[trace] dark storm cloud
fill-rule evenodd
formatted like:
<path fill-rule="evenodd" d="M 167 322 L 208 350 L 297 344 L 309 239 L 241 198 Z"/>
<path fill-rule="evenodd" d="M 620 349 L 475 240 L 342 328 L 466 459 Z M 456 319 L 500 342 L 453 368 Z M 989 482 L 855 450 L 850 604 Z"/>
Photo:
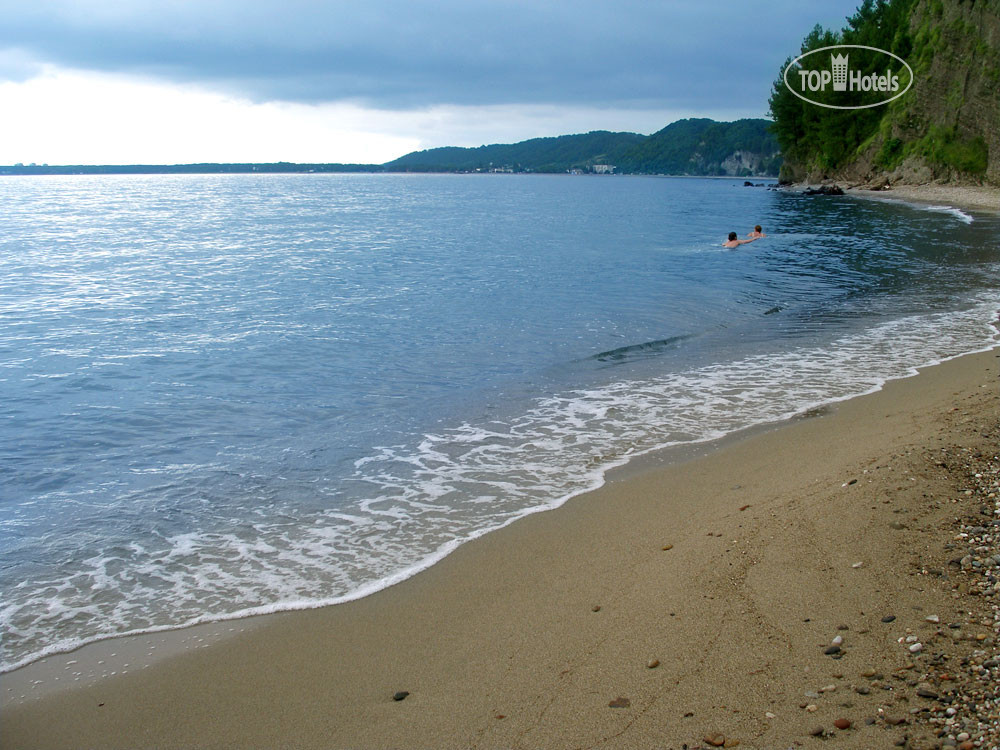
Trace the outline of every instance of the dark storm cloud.
<path fill-rule="evenodd" d="M 0 54 L 79 69 L 152 75 L 171 81 L 203 84 L 257 100 L 316 102 L 354 100 L 381 107 L 404 108 L 442 104 L 561 104 L 680 109 L 761 108 L 780 65 L 816 21 L 840 27 L 855 3 L 838 0 L 820 6 L 788 0 L 777 2 L 710 2 L 639 0 L 557 2 L 509 0 L 367 0 L 363 2 L 243 1 L 219 0 L 109 3 L 104 0 L 42 0 L 0 4 Z"/>

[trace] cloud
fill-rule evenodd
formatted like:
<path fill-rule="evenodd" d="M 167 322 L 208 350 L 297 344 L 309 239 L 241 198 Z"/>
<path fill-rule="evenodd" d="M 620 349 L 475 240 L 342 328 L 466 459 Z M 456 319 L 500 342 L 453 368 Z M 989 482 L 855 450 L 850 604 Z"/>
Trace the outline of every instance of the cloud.
<path fill-rule="evenodd" d="M 73 69 L 151 76 L 168 81 L 203 85 L 257 102 L 282 101 L 305 103 L 348 101 L 382 109 L 519 104 L 661 109 L 760 108 L 781 63 L 816 20 L 836 23 L 852 10 L 853 2 L 830 2 L 822 12 L 798 1 L 725 3 L 715 8 L 701 0 L 548 0 L 367 0 L 363 2 L 316 2 L 301 0 L 180 0 L 170 2 L 83 0 L 38 0 L 1 4 L 0 50 L 17 50 L 24 65 L 45 63 Z"/>

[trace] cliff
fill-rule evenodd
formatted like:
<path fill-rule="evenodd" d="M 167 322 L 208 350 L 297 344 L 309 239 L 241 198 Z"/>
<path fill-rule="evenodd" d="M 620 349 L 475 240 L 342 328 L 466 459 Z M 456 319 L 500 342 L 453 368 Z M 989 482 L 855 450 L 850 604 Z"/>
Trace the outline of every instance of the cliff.
<path fill-rule="evenodd" d="M 781 177 L 784 182 L 818 182 L 829 180 L 865 185 L 945 183 L 1000 185 L 1000 0 L 892 0 L 875 3 L 867 0 L 839 34 L 815 29 L 804 42 L 802 52 L 831 44 L 880 42 L 880 48 L 895 52 L 909 63 L 914 72 L 912 88 L 898 100 L 872 110 L 840 112 L 805 103 L 793 103 L 778 88 L 778 80 L 770 101 L 777 135 L 785 156 Z"/>

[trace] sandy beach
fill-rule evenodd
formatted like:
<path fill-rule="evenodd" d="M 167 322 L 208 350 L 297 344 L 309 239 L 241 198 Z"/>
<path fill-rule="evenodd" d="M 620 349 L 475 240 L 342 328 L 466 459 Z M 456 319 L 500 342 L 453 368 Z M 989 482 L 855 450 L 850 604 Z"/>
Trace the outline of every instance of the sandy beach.
<path fill-rule="evenodd" d="M 882 199 L 891 199 L 930 204 L 947 205 L 979 211 L 1000 212 L 1000 189 L 990 186 L 928 185 L 899 185 L 879 191 L 851 188 L 849 194 Z"/>
<path fill-rule="evenodd" d="M 676 462 L 633 471 L 555 511 L 533 516 L 465 546 L 426 572 L 366 599 L 327 609 L 277 615 L 210 646 L 163 659 L 144 670 L 24 701 L 9 696 L 30 682 L 31 669 L 5 676 L 4 748 L 247 748 L 576 748 L 817 747 L 822 736 L 842 748 L 971 746 L 993 747 L 978 718 L 996 714 L 996 699 L 978 695 L 996 674 L 995 585 L 984 576 L 992 570 L 997 476 L 973 467 L 995 456 L 998 429 L 997 352 L 993 351 L 948 362 L 864 396 Z"/>

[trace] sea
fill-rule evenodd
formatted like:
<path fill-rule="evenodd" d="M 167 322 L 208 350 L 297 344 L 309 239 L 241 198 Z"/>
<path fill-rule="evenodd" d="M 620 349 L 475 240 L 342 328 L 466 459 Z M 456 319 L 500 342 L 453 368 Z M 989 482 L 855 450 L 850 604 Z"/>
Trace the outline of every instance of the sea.
<path fill-rule="evenodd" d="M 547 175 L 270 174 L 266 175 L 45 176 L 0 178 L 0 667 L 3 671 L 101 639 L 350 601 L 408 578 L 468 541 L 602 485 L 609 470 L 657 450 L 709 441 L 870 392 L 925 365 L 997 346 L 1000 302 L 1000 215 L 850 197 L 810 196 L 733 179 Z M 721 246 L 730 230 L 745 236 L 758 223 L 768 237 L 729 251 Z"/>

